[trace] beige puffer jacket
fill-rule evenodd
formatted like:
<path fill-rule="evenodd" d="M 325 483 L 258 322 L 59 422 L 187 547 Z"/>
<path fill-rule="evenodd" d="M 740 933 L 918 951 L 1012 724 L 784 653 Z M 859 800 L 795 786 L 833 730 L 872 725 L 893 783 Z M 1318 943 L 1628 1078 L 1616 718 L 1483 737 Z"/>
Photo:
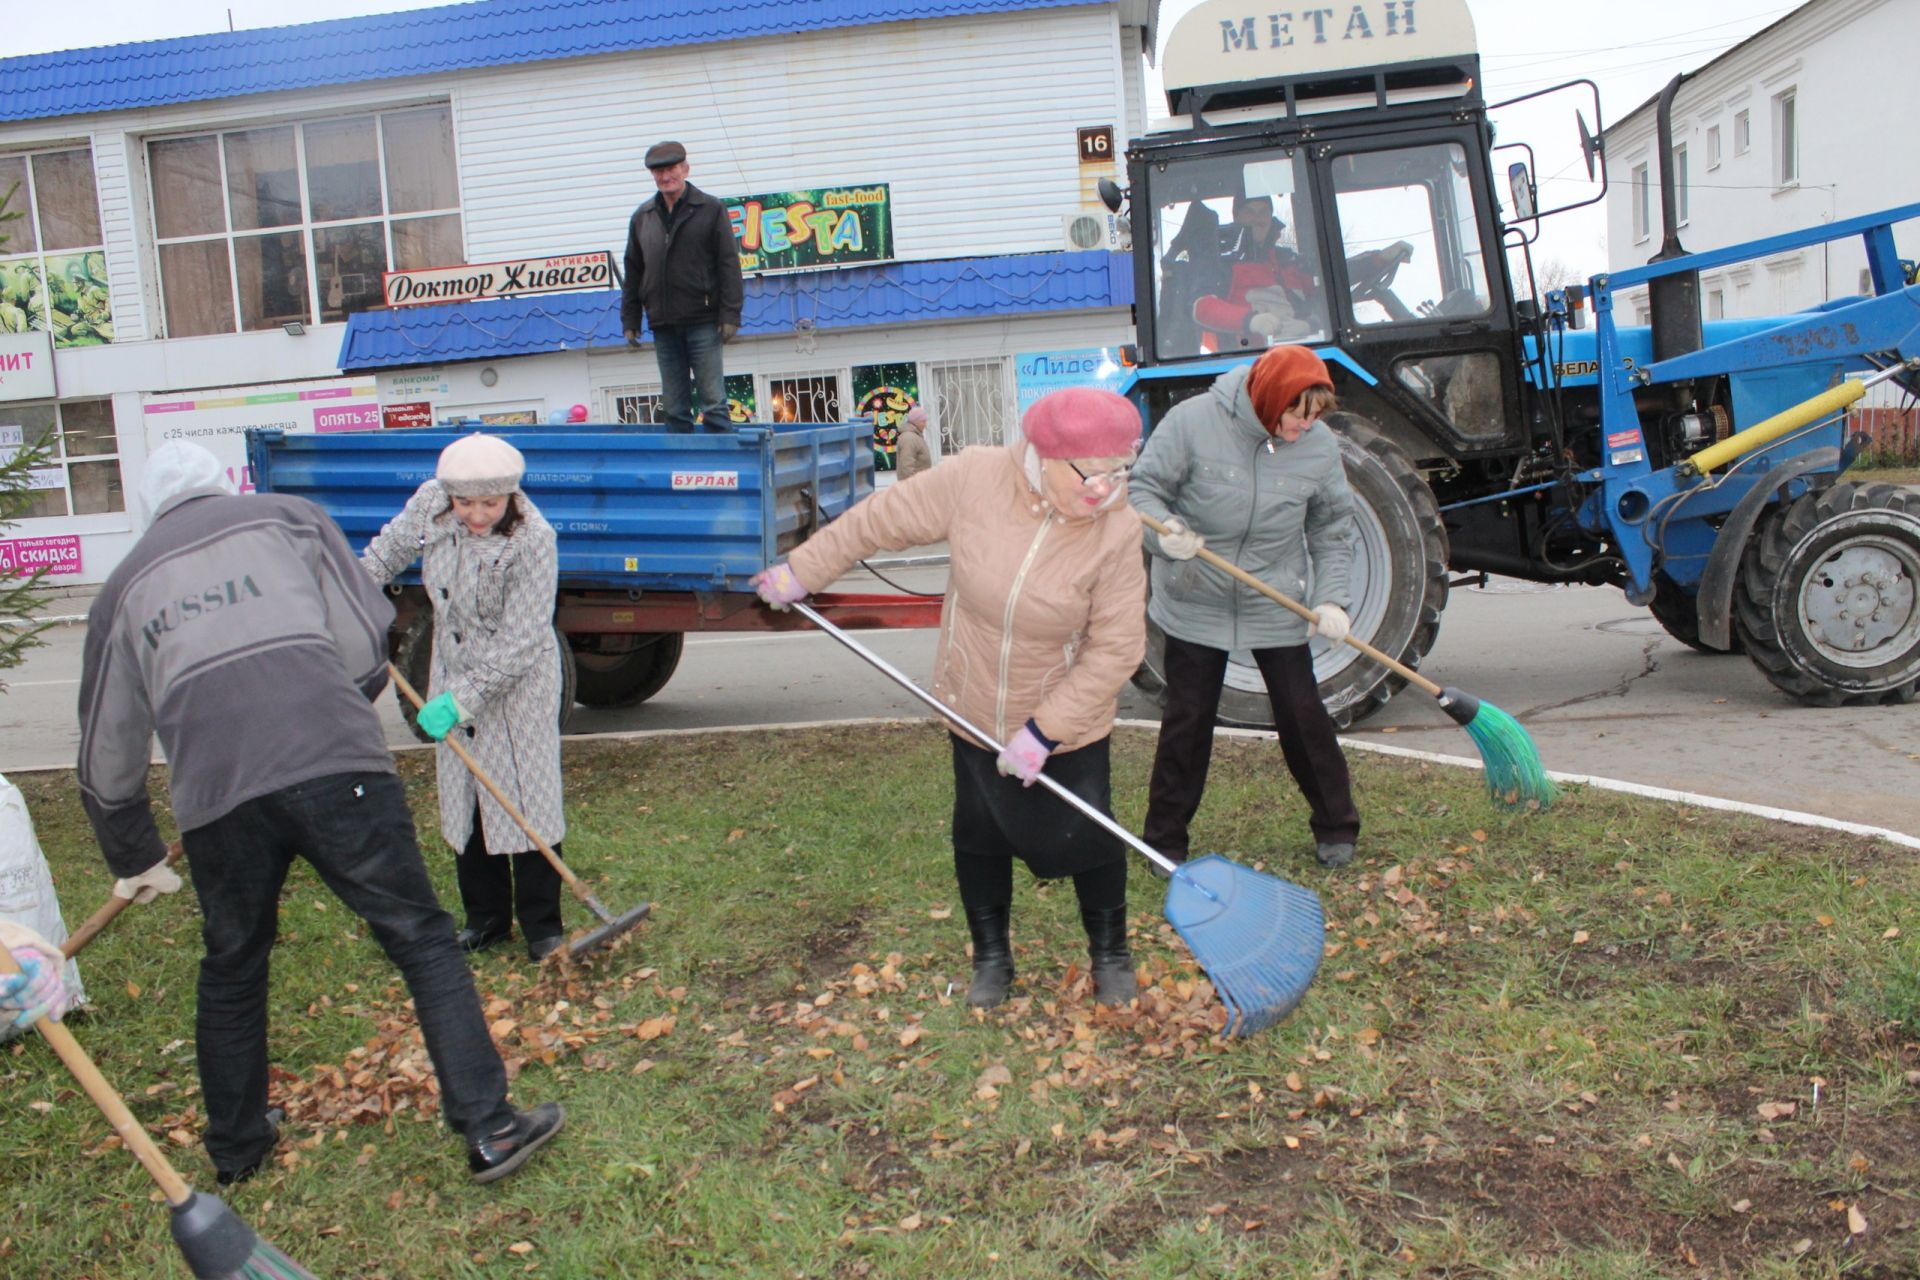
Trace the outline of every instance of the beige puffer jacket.
<path fill-rule="evenodd" d="M 946 540 L 950 546 L 951 566 L 934 669 L 933 694 L 1003 743 L 1030 718 L 1066 752 L 1107 737 L 1116 714 L 1117 696 L 1144 657 L 1146 584 L 1140 522 L 1123 500 L 1088 519 L 1068 519 L 1029 486 L 1015 447 L 969 447 L 948 462 L 868 497 L 792 552 L 789 565 L 809 591 L 821 591 L 875 550 L 899 550 Z"/>

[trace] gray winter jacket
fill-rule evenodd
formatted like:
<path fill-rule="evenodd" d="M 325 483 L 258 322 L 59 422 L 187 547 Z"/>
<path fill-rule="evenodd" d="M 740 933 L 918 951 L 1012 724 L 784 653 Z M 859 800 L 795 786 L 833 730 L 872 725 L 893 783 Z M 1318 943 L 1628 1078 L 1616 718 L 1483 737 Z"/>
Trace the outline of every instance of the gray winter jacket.
<path fill-rule="evenodd" d="M 1163 521 L 1176 514 L 1205 538 L 1207 548 L 1303 604 L 1347 606 L 1354 539 L 1353 503 L 1335 433 L 1319 421 L 1292 445 L 1270 436 L 1253 412 L 1246 385 L 1250 364 L 1221 374 L 1209 390 L 1175 406 L 1152 433 L 1127 485 L 1132 506 Z M 1160 539 L 1149 531 L 1145 540 L 1151 552 L 1149 618 L 1168 634 L 1191 643 L 1228 651 L 1301 645 L 1308 640 L 1305 621 L 1197 558 L 1178 562 L 1157 554 Z"/>
<path fill-rule="evenodd" d="M 189 490 L 160 505 L 152 526 L 110 576 L 89 612 L 80 695 L 81 750 L 77 769 L 82 800 L 108 864 L 117 877 L 137 875 L 165 857 L 146 790 L 152 739 L 157 730 L 169 767 L 174 820 L 183 832 L 211 823 L 244 802 L 307 780 L 347 772 L 395 772 L 379 717 L 369 701 L 384 687 L 391 604 L 358 567 L 338 526 L 312 501 L 280 494 L 233 495 L 211 488 Z"/>

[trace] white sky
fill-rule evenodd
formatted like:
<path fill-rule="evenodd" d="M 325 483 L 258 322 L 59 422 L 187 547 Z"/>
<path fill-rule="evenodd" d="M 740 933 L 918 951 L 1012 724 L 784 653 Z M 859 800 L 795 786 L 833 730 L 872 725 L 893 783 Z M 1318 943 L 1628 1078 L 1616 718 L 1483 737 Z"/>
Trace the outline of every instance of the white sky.
<path fill-rule="evenodd" d="M 1730 0 L 1713 5 L 1650 0 L 1468 0 L 1478 32 L 1487 100 L 1496 101 L 1584 75 L 1598 82 L 1605 119 L 1615 122 L 1660 88 L 1675 72 L 1691 70 L 1799 6 L 1782 0 Z M 100 44 L 103 32 L 117 43 L 228 30 L 264 27 L 426 7 L 442 0 L 239 0 L 231 5 L 200 0 L 91 0 L 83 5 L 13 3 L 0 27 L 0 57 Z M 1572 113 L 1586 96 L 1569 92 L 1499 114 L 1501 142 L 1528 141 L 1538 157 L 1542 207 L 1550 207 L 1588 191 Z M 1585 275 L 1607 266 L 1600 205 L 1545 220 L 1535 261 L 1558 257 Z M 1163 0 L 1161 26 L 1163 35 L 1198 0 Z M 1155 93 L 1149 114 L 1165 114 L 1165 96 Z"/>

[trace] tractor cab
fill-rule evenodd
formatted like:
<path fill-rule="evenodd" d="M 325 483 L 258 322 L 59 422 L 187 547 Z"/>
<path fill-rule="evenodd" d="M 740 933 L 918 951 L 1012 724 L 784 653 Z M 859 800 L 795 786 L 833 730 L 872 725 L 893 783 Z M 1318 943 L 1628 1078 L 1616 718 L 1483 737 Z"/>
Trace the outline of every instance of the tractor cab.
<path fill-rule="evenodd" d="M 1366 395 L 1388 401 L 1375 421 L 1403 424 L 1394 441 L 1418 461 L 1517 450 L 1526 445 L 1517 342 L 1490 159 L 1492 140 L 1480 88 L 1472 22 L 1463 0 L 1426 0 L 1410 3 L 1375 0 L 1338 11 L 1265 12 L 1237 0 L 1210 0 L 1182 19 L 1169 36 L 1162 63 L 1173 119 L 1127 152 L 1136 252 L 1137 325 L 1144 391 L 1150 399 L 1177 400 L 1223 366 L 1279 343 L 1338 348 Z"/>

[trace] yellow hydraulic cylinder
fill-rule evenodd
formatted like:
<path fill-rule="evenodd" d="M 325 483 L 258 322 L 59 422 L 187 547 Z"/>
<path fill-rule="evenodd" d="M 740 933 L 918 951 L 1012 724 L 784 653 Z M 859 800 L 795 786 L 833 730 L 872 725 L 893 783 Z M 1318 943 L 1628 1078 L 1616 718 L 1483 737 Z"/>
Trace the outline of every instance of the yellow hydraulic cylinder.
<path fill-rule="evenodd" d="M 1868 385 L 1867 381 L 1847 379 L 1836 386 L 1770 417 L 1690 456 L 1684 464 L 1702 475 L 1808 424 L 1847 408 L 1863 396 Z"/>

